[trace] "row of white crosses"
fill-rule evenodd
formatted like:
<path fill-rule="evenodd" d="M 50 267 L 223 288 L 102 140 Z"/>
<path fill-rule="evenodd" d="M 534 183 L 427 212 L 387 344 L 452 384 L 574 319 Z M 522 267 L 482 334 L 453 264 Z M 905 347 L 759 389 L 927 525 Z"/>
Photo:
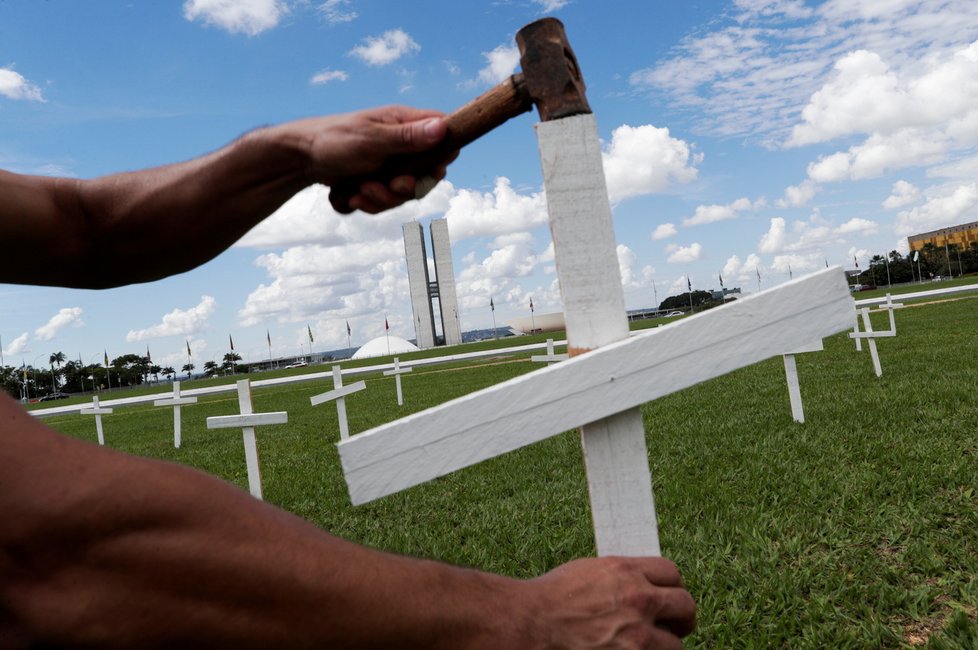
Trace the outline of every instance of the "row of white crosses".
<path fill-rule="evenodd" d="M 338 442 L 338 450 L 354 505 L 379 498 L 574 428 L 581 431 L 598 555 L 658 555 L 660 550 L 641 405 L 667 394 L 851 328 L 854 305 L 841 269 L 833 268 L 699 315 L 630 338 L 596 124 L 592 115 L 580 115 L 547 121 L 537 126 L 558 276 L 564 306 L 570 359 Z"/>

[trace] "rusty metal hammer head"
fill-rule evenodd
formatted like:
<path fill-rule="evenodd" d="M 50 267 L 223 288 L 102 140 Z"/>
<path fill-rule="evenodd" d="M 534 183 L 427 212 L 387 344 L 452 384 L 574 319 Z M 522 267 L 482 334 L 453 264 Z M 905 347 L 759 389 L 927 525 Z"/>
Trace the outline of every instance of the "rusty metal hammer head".
<path fill-rule="evenodd" d="M 526 93 L 537 108 L 542 122 L 591 112 L 586 97 L 585 86 L 576 57 L 568 42 L 563 24 L 555 18 L 544 18 L 522 28 L 516 35 Z"/>

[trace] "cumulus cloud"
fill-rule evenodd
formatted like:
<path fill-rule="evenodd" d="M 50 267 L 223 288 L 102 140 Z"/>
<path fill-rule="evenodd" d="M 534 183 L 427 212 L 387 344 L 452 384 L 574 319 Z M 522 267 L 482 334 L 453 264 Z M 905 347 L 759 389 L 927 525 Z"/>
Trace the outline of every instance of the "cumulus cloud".
<path fill-rule="evenodd" d="M 634 266 L 637 260 L 636 254 L 627 246 L 622 244 L 618 244 L 616 250 L 621 278 L 623 287 L 632 287 L 641 284 L 638 280 L 634 272 Z"/>
<path fill-rule="evenodd" d="M 29 333 L 24 332 L 9 343 L 9 347 L 2 352 L 7 355 L 15 355 L 25 351 L 28 349 Z"/>
<path fill-rule="evenodd" d="M 480 82 L 486 85 L 495 85 L 508 78 L 516 69 L 519 64 L 519 51 L 517 47 L 509 44 L 503 44 L 488 52 L 484 52 L 483 55 L 487 61 L 487 65 L 479 71 L 478 77 Z"/>
<path fill-rule="evenodd" d="M 82 319 L 83 311 L 81 307 L 72 307 L 70 308 L 62 308 L 44 325 L 36 329 L 34 334 L 38 340 L 45 341 L 53 339 L 59 331 L 69 326 L 80 327 L 83 323 Z"/>
<path fill-rule="evenodd" d="M 543 13 L 549 13 L 560 9 L 568 4 L 569 0 L 533 0 L 536 4 L 540 6 Z"/>
<path fill-rule="evenodd" d="M 671 186 L 690 182 L 696 179 L 698 172 L 695 166 L 702 162 L 703 154 L 693 154 L 691 148 L 685 141 L 671 137 L 668 128 L 658 128 L 651 125 L 634 126 L 622 125 L 613 131 L 611 142 L 602 154 L 610 201 L 614 203 L 630 198 L 661 191 Z"/>
<path fill-rule="evenodd" d="M 676 235 L 678 231 L 676 227 L 673 223 L 664 223 L 657 226 L 651 235 L 651 239 L 654 241 L 665 239 Z"/>
<path fill-rule="evenodd" d="M 942 135 L 915 129 L 904 129 L 891 134 L 873 134 L 861 144 L 851 147 L 846 151 L 823 156 L 808 166 L 808 175 L 810 180 L 821 183 L 872 178 L 892 170 L 939 162 L 948 150 L 948 143 Z"/>
<path fill-rule="evenodd" d="M 790 186 L 785 189 L 784 197 L 777 202 L 778 207 L 800 207 L 806 205 L 818 193 L 818 185 L 810 180 L 806 180 L 796 186 Z"/>
<path fill-rule="evenodd" d="M 420 46 L 404 31 L 400 29 L 385 31 L 381 36 L 367 37 L 362 43 L 351 50 L 351 54 L 371 66 L 380 66 L 390 64 L 404 56 L 421 50 Z"/>
<path fill-rule="evenodd" d="M 890 195 L 882 204 L 885 209 L 896 209 L 911 204 L 916 203 L 920 197 L 920 190 L 907 181 L 897 180 L 892 187 Z"/>
<path fill-rule="evenodd" d="M 774 253 L 783 249 L 785 241 L 785 219 L 781 217 L 776 217 L 771 219 L 769 229 L 761 238 L 758 245 L 758 250 L 763 253 Z"/>
<path fill-rule="evenodd" d="M 29 82 L 20 74 L 8 67 L 6 68 L 0 68 L 0 95 L 15 100 L 22 100 L 44 102 L 41 92 L 39 87 Z"/>
<path fill-rule="evenodd" d="M 928 199 L 924 204 L 915 208 L 898 213 L 895 223 L 896 234 L 904 236 L 933 230 L 954 225 L 965 221 L 978 204 L 978 183 L 971 183 L 934 189 L 936 194 Z"/>
<path fill-rule="evenodd" d="M 701 225 L 736 218 L 738 213 L 752 208 L 754 206 L 748 198 L 740 198 L 732 203 L 725 205 L 702 205 L 697 207 L 692 217 L 683 218 L 683 226 Z"/>
<path fill-rule="evenodd" d="M 315 85 L 323 85 L 332 81 L 346 81 L 348 77 L 347 73 L 339 70 L 323 69 L 312 76 L 310 80 L 310 84 Z"/>
<path fill-rule="evenodd" d="M 176 335 L 187 335 L 199 332 L 206 324 L 216 307 L 216 301 L 212 296 L 204 295 L 196 306 L 186 310 L 176 308 L 162 317 L 161 323 L 141 330 L 130 330 L 126 336 L 127 342 L 133 342 Z"/>
<path fill-rule="evenodd" d="M 869 220 L 860 218 L 853 218 L 836 228 L 835 232 L 842 235 L 849 234 L 872 234 L 878 231 L 878 223 Z"/>
<path fill-rule="evenodd" d="M 232 33 L 242 33 L 253 36 L 276 26 L 281 18 L 288 10 L 286 3 L 280 0 L 186 0 L 183 6 L 184 17 L 190 21 L 200 20 L 206 25 L 214 26 Z"/>
<path fill-rule="evenodd" d="M 545 197 L 542 191 L 526 195 L 515 192 L 508 178 L 500 177 L 495 180 L 495 186 L 491 192 L 481 192 L 466 189 L 460 190 L 449 199 L 445 216 L 448 220 L 450 235 L 453 243 L 471 237 L 488 236 L 497 236 L 502 234 L 525 231 L 547 223 L 547 215 Z"/>
<path fill-rule="evenodd" d="M 674 244 L 667 246 L 665 250 L 669 254 L 666 262 L 673 263 L 680 263 L 697 261 L 701 258 L 703 250 L 702 246 L 698 243 L 694 243 L 688 246 L 681 246 Z"/>

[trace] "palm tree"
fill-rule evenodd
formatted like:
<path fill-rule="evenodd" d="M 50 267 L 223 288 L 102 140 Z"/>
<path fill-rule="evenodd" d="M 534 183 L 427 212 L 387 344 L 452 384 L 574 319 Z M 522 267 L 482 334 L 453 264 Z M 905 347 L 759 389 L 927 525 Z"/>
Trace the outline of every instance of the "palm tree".
<path fill-rule="evenodd" d="M 173 367 L 167 366 L 162 369 L 162 372 L 165 376 L 169 377 L 170 381 L 174 380 L 176 372 Z"/>
<path fill-rule="evenodd" d="M 154 375 L 156 383 L 160 382 L 159 381 L 159 375 L 163 370 L 161 366 L 153 364 L 149 368 L 149 373 Z"/>
<path fill-rule="evenodd" d="M 188 381 L 191 379 L 192 373 L 196 366 L 192 363 L 187 363 L 182 366 L 181 371 L 186 372 Z"/>
<path fill-rule="evenodd" d="M 229 370 L 233 373 L 235 368 L 235 363 L 242 360 L 241 356 L 235 352 L 229 352 L 224 355 L 223 360 L 223 367 Z"/>
<path fill-rule="evenodd" d="M 206 361 L 203 367 L 205 374 L 209 376 L 215 374 L 218 367 L 217 363 L 213 361 Z"/>
<path fill-rule="evenodd" d="M 56 391 L 55 381 L 56 375 L 54 369 L 54 365 L 57 364 L 58 368 L 58 374 L 60 374 L 61 369 L 61 365 L 66 359 L 66 355 L 62 352 L 59 351 L 50 355 L 49 360 L 52 371 L 52 392 Z"/>

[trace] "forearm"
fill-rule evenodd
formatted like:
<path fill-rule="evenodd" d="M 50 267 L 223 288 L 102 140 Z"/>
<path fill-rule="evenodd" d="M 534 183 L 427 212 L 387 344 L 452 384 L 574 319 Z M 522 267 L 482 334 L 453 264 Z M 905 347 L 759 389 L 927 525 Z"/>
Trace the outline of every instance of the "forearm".
<path fill-rule="evenodd" d="M 109 647 L 204 645 L 215 647 L 378 647 L 427 648 L 502 647 L 522 623 L 511 605 L 526 583 L 484 573 L 377 552 L 336 538 L 293 516 L 251 498 L 241 490 L 190 469 L 126 456 L 57 436 L 38 423 L 13 435 L 5 416 L 0 441 L 9 452 L 0 452 L 0 508 L 7 522 L 0 536 L 0 611 L 0 638 L 5 638 L 2 620 L 13 621 L 5 637 L 52 644 Z M 31 459 L 31 463 L 12 465 L 11 458 Z"/>

